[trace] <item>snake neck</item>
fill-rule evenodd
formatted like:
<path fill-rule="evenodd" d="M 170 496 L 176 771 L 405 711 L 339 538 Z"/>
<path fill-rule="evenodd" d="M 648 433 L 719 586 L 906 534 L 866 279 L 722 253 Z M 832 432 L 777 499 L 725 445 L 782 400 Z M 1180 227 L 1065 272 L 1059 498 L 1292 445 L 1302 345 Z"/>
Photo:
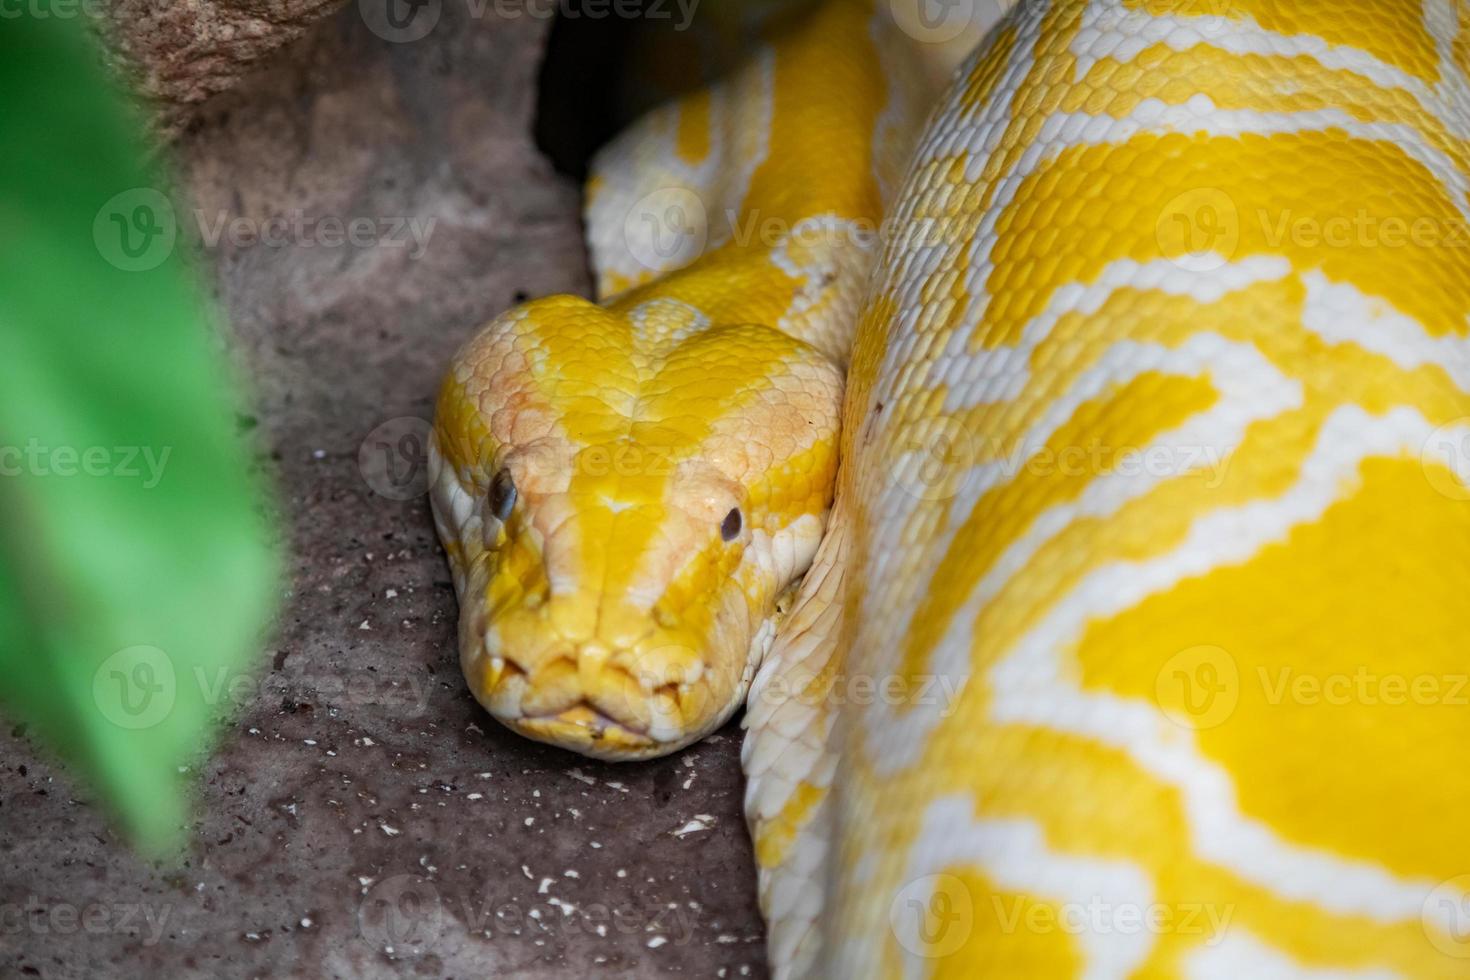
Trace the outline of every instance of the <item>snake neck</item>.
<path fill-rule="evenodd" d="M 653 111 L 598 154 L 587 189 L 586 225 L 599 294 L 609 308 L 628 315 L 651 306 L 688 311 L 689 329 L 764 323 L 814 347 L 837 366 L 846 364 L 856 312 L 881 232 L 885 204 L 893 195 L 935 90 L 921 62 L 927 50 L 899 29 L 887 4 L 863 0 L 831 0 L 761 45 L 732 77 Z"/>

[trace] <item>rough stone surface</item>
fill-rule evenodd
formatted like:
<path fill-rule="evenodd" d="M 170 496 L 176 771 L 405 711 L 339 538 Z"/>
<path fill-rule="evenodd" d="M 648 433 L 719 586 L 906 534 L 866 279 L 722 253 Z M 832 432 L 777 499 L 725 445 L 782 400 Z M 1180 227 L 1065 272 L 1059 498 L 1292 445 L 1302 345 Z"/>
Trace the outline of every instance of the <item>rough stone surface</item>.
<path fill-rule="evenodd" d="M 256 407 L 240 422 L 259 439 L 263 463 L 275 473 L 292 552 L 290 595 L 258 673 L 221 688 L 240 708 L 199 775 L 201 803 L 190 854 L 182 867 L 150 867 L 128 852 L 81 788 L 8 725 L 0 736 L 0 975 L 60 978 L 754 976 L 765 974 L 748 839 L 739 815 L 738 728 L 670 759 L 626 766 L 603 765 L 523 741 L 497 727 L 465 691 L 454 650 L 455 602 L 425 500 L 363 476 L 358 453 L 404 452 L 394 472 L 411 491 L 412 420 L 369 435 L 390 419 L 428 419 L 437 382 L 452 351 L 478 324 L 524 296 L 587 288 L 574 186 L 552 174 L 527 141 L 545 19 L 505 12 L 488 22 L 447 1 L 432 32 L 414 43 L 387 43 L 364 25 L 355 3 L 321 24 L 267 71 L 210 103 L 175 148 L 190 201 L 184 232 L 200 239 L 243 366 L 256 381 Z M 373 241 L 335 246 L 334 222 L 374 221 Z M 418 234 L 395 227 L 399 218 L 418 221 Z"/>
<path fill-rule="evenodd" d="M 95 7 L 116 68 L 129 78 L 141 96 L 155 104 L 166 132 L 176 132 L 187 117 L 188 108 L 232 87 L 276 51 L 301 37 L 315 22 L 350 0 L 194 0 L 186 3 L 167 0 L 110 0 Z"/>

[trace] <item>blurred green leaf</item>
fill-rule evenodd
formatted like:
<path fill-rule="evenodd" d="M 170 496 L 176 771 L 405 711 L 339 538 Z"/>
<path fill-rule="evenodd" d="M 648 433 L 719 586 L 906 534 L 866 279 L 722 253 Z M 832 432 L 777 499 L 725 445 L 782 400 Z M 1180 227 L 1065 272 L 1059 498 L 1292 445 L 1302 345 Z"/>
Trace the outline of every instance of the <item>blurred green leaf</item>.
<path fill-rule="evenodd" d="M 262 514 L 262 496 L 233 425 L 234 391 L 206 303 L 186 263 L 165 181 L 147 159 L 143 124 L 104 72 L 91 32 L 74 5 L 56 10 L 39 1 L 32 16 L 0 21 L 0 258 L 0 698 L 6 711 L 80 769 L 114 806 L 137 841 L 153 851 L 178 845 L 188 814 L 188 766 L 207 747 L 230 680 L 243 673 L 261 642 L 275 596 L 277 560 Z"/>

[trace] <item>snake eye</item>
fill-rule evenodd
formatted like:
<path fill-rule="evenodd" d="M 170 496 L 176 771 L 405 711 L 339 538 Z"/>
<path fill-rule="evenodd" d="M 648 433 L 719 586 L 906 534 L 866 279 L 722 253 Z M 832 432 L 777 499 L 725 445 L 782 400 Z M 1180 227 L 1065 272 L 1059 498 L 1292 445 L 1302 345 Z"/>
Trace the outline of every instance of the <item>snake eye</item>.
<path fill-rule="evenodd" d="M 734 508 L 726 515 L 721 524 L 720 529 L 723 540 L 727 542 L 733 541 L 741 532 L 743 524 L 741 512 L 738 508 Z"/>
<path fill-rule="evenodd" d="M 498 520 L 503 522 L 509 517 L 517 498 L 517 491 L 512 477 L 507 469 L 501 469 L 493 479 L 489 489 L 488 501 L 491 514 Z"/>

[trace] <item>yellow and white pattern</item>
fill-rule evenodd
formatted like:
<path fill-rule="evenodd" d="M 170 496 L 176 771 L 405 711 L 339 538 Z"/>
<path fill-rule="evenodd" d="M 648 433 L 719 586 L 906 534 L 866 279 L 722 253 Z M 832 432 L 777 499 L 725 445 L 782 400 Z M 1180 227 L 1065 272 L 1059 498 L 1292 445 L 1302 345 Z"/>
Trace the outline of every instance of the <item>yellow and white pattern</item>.
<path fill-rule="evenodd" d="M 993 25 L 912 138 L 936 54 L 858 0 L 830 0 L 803 29 L 758 54 L 742 76 L 646 119 L 608 152 L 590 189 L 589 233 L 606 303 L 545 299 L 502 317 L 462 352 L 440 398 L 434 507 L 460 586 L 465 673 L 491 713 L 526 733 L 610 758 L 655 754 L 693 740 L 727 717 L 750 684 L 744 760 L 773 972 L 777 977 L 1470 977 L 1470 664 L 1466 625 L 1470 553 L 1470 2 L 1441 0 L 1022 0 Z M 673 212 L 697 244 L 652 249 L 664 209 L 639 237 L 636 201 L 694 201 Z M 608 476 L 586 456 L 625 447 L 667 460 L 663 473 Z M 504 521 L 492 516 L 502 471 L 518 491 Z M 720 532 L 730 509 L 743 519 L 733 540 Z M 753 215 L 777 233 L 738 234 Z"/>

